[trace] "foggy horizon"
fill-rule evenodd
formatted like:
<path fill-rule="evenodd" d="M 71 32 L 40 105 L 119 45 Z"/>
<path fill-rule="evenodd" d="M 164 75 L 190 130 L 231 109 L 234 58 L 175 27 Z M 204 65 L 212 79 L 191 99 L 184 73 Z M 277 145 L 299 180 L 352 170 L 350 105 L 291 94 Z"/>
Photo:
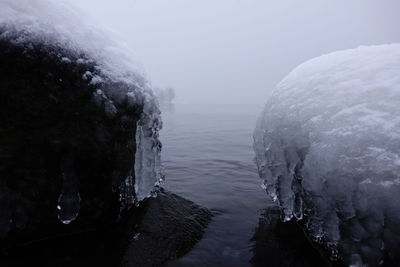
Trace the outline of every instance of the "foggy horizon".
<path fill-rule="evenodd" d="M 70 0 L 121 37 L 135 54 L 135 59 L 142 65 L 149 80 L 155 88 L 174 87 L 177 96 L 176 103 L 263 104 L 269 93 L 293 68 L 310 59 L 331 52 L 366 45 L 376 45 L 400 41 L 400 33 L 395 25 L 400 25 L 398 13 L 400 2 L 395 0 L 376 1 L 323 1 L 311 0 L 294 3 L 290 1 L 246 1 L 242 0 L 196 1 L 173 0 L 167 1 L 154 0 L 118 1 Z"/>

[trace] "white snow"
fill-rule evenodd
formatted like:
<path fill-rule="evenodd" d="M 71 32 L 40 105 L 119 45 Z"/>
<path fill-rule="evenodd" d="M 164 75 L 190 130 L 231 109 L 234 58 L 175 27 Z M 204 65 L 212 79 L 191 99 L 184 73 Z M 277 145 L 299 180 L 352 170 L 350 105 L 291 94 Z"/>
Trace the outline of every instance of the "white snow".
<path fill-rule="evenodd" d="M 98 27 L 99 22 L 94 20 L 87 14 L 74 7 L 68 0 L 0 0 L 0 26 L 6 26 L 8 31 L 15 31 L 19 33 L 19 38 L 14 41 L 21 43 L 36 41 L 44 43 L 53 43 L 63 47 L 71 49 L 72 51 L 83 52 L 96 62 L 103 73 L 109 78 L 117 82 L 121 81 L 141 87 L 145 86 L 147 82 L 143 77 L 143 72 L 138 64 L 132 57 L 132 52 L 122 41 L 117 39 L 112 32 L 105 29 L 105 27 Z"/>
<path fill-rule="evenodd" d="M 365 47 L 337 52 L 313 59 L 297 67 L 276 87 L 268 101 L 254 133 L 254 144 L 259 172 L 268 193 L 281 205 L 284 220 L 305 218 L 307 231 L 316 241 L 321 242 L 331 249 L 333 258 L 338 253 L 349 264 L 361 265 L 361 261 L 354 263 L 354 259 L 360 259 L 365 263 L 376 265 L 383 259 L 382 248 L 384 247 L 392 256 L 399 252 L 400 231 L 397 226 L 400 222 L 400 44 L 392 44 L 377 46 Z"/>
<path fill-rule="evenodd" d="M 154 189 L 162 179 L 160 160 L 160 152 L 161 146 L 158 140 L 158 131 L 161 127 L 160 112 L 154 95 L 141 69 L 132 57 L 132 52 L 121 41 L 116 39 L 112 33 L 96 26 L 98 23 L 90 19 L 88 15 L 77 9 L 67 1 L 63 0 L 0 0 L 0 37 L 10 40 L 15 44 L 31 48 L 35 44 L 45 44 L 51 46 L 60 47 L 78 56 L 82 54 L 85 58 L 79 58 L 73 63 L 78 64 L 95 64 L 96 74 L 88 70 L 83 74 L 82 79 L 90 81 L 91 85 L 98 87 L 93 94 L 94 101 L 100 105 L 104 105 L 106 113 L 110 118 L 114 117 L 118 110 L 115 104 L 127 100 L 130 105 L 143 105 L 145 109 L 138 124 L 137 145 L 136 166 L 143 166 L 136 172 L 135 185 L 125 181 L 132 181 L 132 176 L 124 177 L 123 181 L 121 197 L 129 196 L 122 201 L 135 203 L 154 194 Z M 65 63 L 73 62 L 68 56 L 59 54 L 60 60 Z M 135 190 L 138 195 L 133 199 Z"/>

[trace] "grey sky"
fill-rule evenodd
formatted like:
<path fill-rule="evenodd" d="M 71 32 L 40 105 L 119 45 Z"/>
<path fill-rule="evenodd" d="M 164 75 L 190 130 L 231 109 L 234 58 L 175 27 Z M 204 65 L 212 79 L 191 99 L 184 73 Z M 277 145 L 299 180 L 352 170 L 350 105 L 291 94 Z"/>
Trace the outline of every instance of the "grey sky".
<path fill-rule="evenodd" d="M 341 49 L 351 48 L 364 45 L 400 42 L 400 0 L 240 0 L 70 0 L 89 12 L 96 18 L 111 29 L 122 36 L 135 53 L 137 59 L 143 66 L 151 83 L 160 87 L 173 86 L 177 94 L 177 102 L 190 103 L 265 103 L 268 94 L 275 85 L 297 65 L 315 56 Z"/>

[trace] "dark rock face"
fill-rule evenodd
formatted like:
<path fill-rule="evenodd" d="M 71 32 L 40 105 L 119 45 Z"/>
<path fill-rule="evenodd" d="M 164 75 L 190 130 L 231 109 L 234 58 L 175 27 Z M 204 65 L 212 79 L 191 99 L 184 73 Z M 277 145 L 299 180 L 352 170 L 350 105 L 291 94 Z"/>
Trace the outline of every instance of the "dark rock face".
<path fill-rule="evenodd" d="M 62 267 L 77 266 L 159 266 L 168 261 L 183 255 L 188 252 L 201 237 L 211 217 L 211 212 L 196 205 L 192 202 L 167 192 L 160 192 L 157 198 L 151 198 L 144 200 L 138 208 L 133 208 L 123 216 L 121 220 L 114 224 L 97 230 L 73 233 L 48 239 L 44 239 L 13 251 L 6 257 L 0 260 L 0 266 L 20 267 L 29 265 L 38 266 L 58 266 Z"/>
<path fill-rule="evenodd" d="M 185 254 L 199 241 L 203 234 L 203 230 L 208 224 L 212 216 L 210 211 L 176 195 L 166 192 L 161 192 L 156 199 L 146 199 L 143 204 L 144 212 L 138 217 L 139 223 L 133 229 L 130 235 L 132 239 L 127 248 L 122 262 L 122 266 L 159 266 L 170 260 L 177 259 Z"/>
<path fill-rule="evenodd" d="M 330 253 L 323 244 L 317 244 L 308 238 L 306 233 L 302 230 L 306 228 L 301 224 L 305 222 L 292 220 L 287 222 L 281 221 L 281 210 L 277 207 L 272 206 L 264 210 L 259 220 L 259 224 L 252 239 L 255 243 L 253 249 L 254 255 L 250 262 L 252 266 L 257 267 L 273 266 L 280 267 L 309 267 L 313 266 L 318 267 L 328 266 L 335 267 L 343 267 L 347 266 L 342 260 L 331 260 Z M 387 255 L 385 261 L 380 265 L 387 267 L 398 266 L 398 262 L 391 260 Z"/>
<path fill-rule="evenodd" d="M 15 43 L 17 37 L 6 34 L 0 29 L 0 214 L 0 239 L 3 249 L 18 246 L 33 240 L 100 227 L 115 221 L 119 218 L 121 210 L 129 206 L 127 198 L 134 198 L 134 192 L 127 194 L 123 186 L 126 176 L 135 179 L 133 169 L 136 146 L 135 141 L 136 124 L 142 113 L 144 99 L 137 99 L 136 104 L 129 103 L 129 99 L 123 98 L 111 102 L 106 96 L 100 96 L 97 90 L 102 87 L 130 87 L 124 84 L 114 83 L 103 76 L 103 83 L 95 86 L 86 74 L 101 76 L 94 62 L 83 54 L 45 43 Z M 67 223 L 75 219 L 70 225 L 63 225 L 60 220 Z"/>
<path fill-rule="evenodd" d="M 256 243 L 253 248 L 254 256 L 251 261 L 252 266 L 259 267 L 269 266 L 284 267 L 294 266 L 303 267 L 308 267 L 313 266 L 317 267 L 328 266 L 334 266 L 338 267 L 345 266 L 338 262 L 331 262 L 316 249 L 307 238 L 299 225 L 295 221 L 283 222 L 280 219 L 280 209 L 277 207 L 270 207 L 264 211 L 260 218 L 258 227 L 252 239 Z"/>

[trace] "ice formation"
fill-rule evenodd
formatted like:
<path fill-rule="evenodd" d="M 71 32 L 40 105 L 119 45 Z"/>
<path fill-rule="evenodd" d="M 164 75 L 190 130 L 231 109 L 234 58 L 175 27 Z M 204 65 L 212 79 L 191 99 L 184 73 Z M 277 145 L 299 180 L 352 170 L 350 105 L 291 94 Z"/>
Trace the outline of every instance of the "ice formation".
<path fill-rule="evenodd" d="M 299 220 L 313 240 L 324 246 L 329 250 L 333 259 L 341 259 L 349 265 L 360 266 L 364 264 L 375 266 L 398 259 L 400 251 L 400 153 L 400 44 L 389 44 L 336 52 L 313 59 L 297 67 L 276 87 L 268 101 L 254 133 L 254 145 L 259 173 L 267 192 L 281 207 L 282 219 L 286 221 L 294 218 Z"/>
<path fill-rule="evenodd" d="M 48 52 L 61 51 L 56 55 L 62 63 L 75 65 L 92 66 L 82 76 L 82 80 L 88 82 L 89 87 L 95 87 L 92 100 L 98 105 L 103 107 L 106 115 L 111 119 L 121 120 L 121 127 L 128 127 L 132 132 L 132 143 L 137 147 L 130 150 L 137 153 L 132 156 L 135 162 L 129 172 L 125 173 L 117 172 L 118 178 L 119 184 L 113 186 L 113 191 L 119 191 L 121 207 L 126 208 L 152 195 L 156 187 L 162 179 L 160 160 L 161 145 L 158 139 L 158 132 L 161 126 L 160 113 L 154 96 L 148 83 L 132 58 L 129 50 L 113 38 L 111 34 L 95 27 L 95 22 L 91 22 L 86 15 L 77 10 L 66 1 L 60 0 L 0 0 L 0 39 L 9 41 L 14 45 L 22 47 L 28 52 L 39 45 L 50 48 Z M 59 219 L 64 223 L 69 223 L 77 217 L 80 209 L 79 204 L 83 195 L 79 195 L 79 179 L 74 170 L 74 159 L 66 159 L 65 169 L 62 168 L 62 188 L 58 201 L 53 207 L 57 207 Z M 131 124 L 132 120 L 119 114 L 119 107 L 127 104 L 134 110 L 142 110 L 141 117 L 136 126 Z M 130 145 L 124 144 L 115 139 L 115 146 L 122 148 Z M 104 130 L 99 129 L 99 135 L 103 135 Z M 58 79 L 62 83 L 62 76 Z"/>
<path fill-rule="evenodd" d="M 135 165 L 134 167 L 136 180 L 134 188 L 136 197 L 139 201 L 149 196 L 149 189 L 153 189 L 155 185 L 157 188 L 164 179 L 163 171 L 159 153 L 161 150 L 161 143 L 158 139 L 158 135 L 161 125 L 159 119 L 158 114 L 153 112 L 154 106 L 150 103 L 145 102 L 142 118 L 138 121 L 136 133 L 136 140 L 137 148 L 135 156 Z M 156 191 L 150 191 L 152 195 Z M 155 118 L 153 114 L 157 114 Z"/>

